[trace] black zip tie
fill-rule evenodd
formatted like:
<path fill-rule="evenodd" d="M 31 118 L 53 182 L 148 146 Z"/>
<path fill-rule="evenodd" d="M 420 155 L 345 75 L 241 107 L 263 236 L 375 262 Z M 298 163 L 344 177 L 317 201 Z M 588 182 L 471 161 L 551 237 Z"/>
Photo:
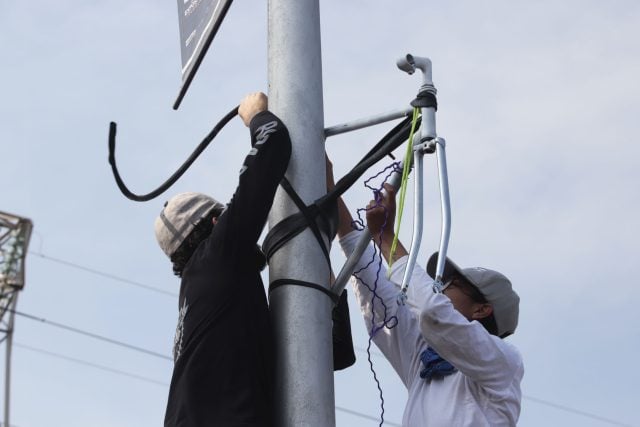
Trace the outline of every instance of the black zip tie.
<path fill-rule="evenodd" d="M 275 289 L 282 286 L 287 285 L 293 285 L 305 287 L 314 289 L 319 291 L 323 293 L 329 297 L 333 301 L 334 305 L 337 305 L 339 301 L 339 296 L 334 293 L 329 289 L 327 289 L 317 284 L 300 280 L 292 279 L 278 279 L 269 284 L 269 294 Z"/>

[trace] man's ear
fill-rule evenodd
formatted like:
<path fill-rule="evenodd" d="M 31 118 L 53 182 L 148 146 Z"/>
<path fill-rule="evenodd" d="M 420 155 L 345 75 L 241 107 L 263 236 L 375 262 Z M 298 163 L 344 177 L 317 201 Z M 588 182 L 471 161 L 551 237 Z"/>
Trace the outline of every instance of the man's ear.
<path fill-rule="evenodd" d="M 479 320 L 488 317 L 493 313 L 493 309 L 491 305 L 487 303 L 481 304 L 482 303 L 479 303 L 475 304 L 474 309 L 472 315 L 472 320 Z"/>

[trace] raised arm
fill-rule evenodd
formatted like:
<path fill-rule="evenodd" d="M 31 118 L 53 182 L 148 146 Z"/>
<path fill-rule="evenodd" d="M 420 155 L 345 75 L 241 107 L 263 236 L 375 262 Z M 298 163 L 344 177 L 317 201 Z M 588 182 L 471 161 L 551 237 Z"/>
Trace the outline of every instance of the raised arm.
<path fill-rule="evenodd" d="M 243 121 L 250 129 L 252 146 L 240 170 L 239 184 L 225 214 L 220 218 L 230 223 L 229 230 L 236 234 L 229 238 L 241 247 L 253 247 L 262 232 L 278 186 L 286 171 L 291 153 L 291 143 L 288 131 L 283 123 L 272 113 L 267 110 L 267 96 L 260 92 L 249 95 L 243 99 L 239 107 L 239 115 Z"/>
<path fill-rule="evenodd" d="M 420 333 L 426 342 L 437 350 L 439 354 L 466 375 L 489 389 L 497 391 L 509 386 L 514 375 L 521 375 L 521 360 L 515 349 L 499 338 L 489 334 L 479 322 L 471 322 L 455 309 L 448 297 L 442 293 L 434 293 L 432 287 L 433 281 L 422 267 L 416 264 L 409 282 L 407 304 L 412 310 L 414 318 L 418 319 Z M 387 262 L 390 258 L 390 251 L 394 235 L 393 225 L 396 209 L 394 187 L 385 183 L 385 191 L 378 202 L 372 201 L 368 204 L 367 223 L 369 229 Z M 390 272 L 391 283 L 401 284 L 407 261 L 407 252 L 399 241 Z"/>
<path fill-rule="evenodd" d="M 392 264 L 390 257 L 391 248 L 394 237 L 394 224 L 396 212 L 396 202 L 395 204 L 396 190 L 392 185 L 385 183 L 384 188 L 385 191 L 381 193 L 379 201 L 372 200 L 368 203 L 366 216 L 367 220 L 367 225 L 375 243 L 380 248 L 381 252 L 388 264 Z M 407 251 L 399 240 L 396 251 L 394 255 L 394 261 L 402 257 L 407 255 Z"/>
<path fill-rule="evenodd" d="M 490 335 L 480 323 L 475 321 L 471 322 L 456 309 L 448 297 L 442 293 L 433 292 L 430 286 L 426 286 L 427 292 L 421 292 L 415 295 L 415 303 L 419 309 L 420 329 L 423 337 L 439 354 L 467 376 L 488 389 L 498 393 L 511 385 L 515 375 L 522 376 L 522 363 L 520 355 L 515 348 L 496 336 Z M 420 266 L 416 265 L 411 278 L 409 288 L 419 286 L 430 285 L 434 282 Z M 398 260 L 391 270 L 391 280 L 396 281 L 401 280 L 406 262 L 406 258 Z"/>
<path fill-rule="evenodd" d="M 366 321 L 371 323 L 374 315 L 377 321 L 383 319 L 386 313 L 384 307 L 395 307 L 395 300 L 397 293 L 395 286 L 385 280 L 377 289 L 378 298 L 374 302 L 374 307 L 371 307 L 372 293 L 362 282 L 372 287 L 377 285 L 378 277 L 384 276 L 384 266 L 379 272 L 377 258 L 374 253 L 374 248 L 370 245 L 363 254 L 356 267 L 357 276 L 363 280 L 356 281 L 354 289 Z M 361 233 L 352 229 L 353 218 L 341 196 L 337 201 L 339 218 L 338 235 L 342 248 L 347 257 L 351 254 Z M 330 161 L 327 157 L 327 169 L 326 173 L 327 179 L 327 187 L 329 191 L 333 189 L 334 185 L 333 169 Z M 376 309 L 375 316 L 371 309 Z M 372 325 L 368 324 L 370 331 Z"/>
<path fill-rule="evenodd" d="M 352 280 L 355 297 L 359 304 L 369 334 L 373 334 L 373 340 L 390 362 L 404 383 L 408 386 L 409 380 L 413 375 L 412 367 L 418 366 L 416 348 L 416 342 L 421 338 L 416 318 L 406 307 L 399 307 L 396 302 L 399 288 L 386 279 L 386 270 L 378 261 L 378 257 L 374 252 L 374 245 L 369 245 L 358 262 L 356 268 L 357 279 Z M 354 231 L 351 225 L 353 219 L 341 197 L 338 201 L 339 219 L 338 234 L 342 248 L 347 257 L 351 254 L 362 232 Z M 328 189 L 332 188 L 331 184 L 333 177 L 331 164 L 327 159 L 327 169 Z M 387 324 L 390 328 L 385 327 L 385 319 Z"/>

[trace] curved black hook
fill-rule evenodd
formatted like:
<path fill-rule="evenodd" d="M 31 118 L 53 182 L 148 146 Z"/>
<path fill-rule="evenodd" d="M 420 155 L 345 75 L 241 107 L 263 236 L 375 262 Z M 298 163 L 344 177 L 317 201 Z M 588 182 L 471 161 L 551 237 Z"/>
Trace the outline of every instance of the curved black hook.
<path fill-rule="evenodd" d="M 118 187 L 123 194 L 131 200 L 141 202 L 152 200 L 164 192 L 174 184 L 186 171 L 227 123 L 238 114 L 238 106 L 224 116 L 200 143 L 189 157 L 174 174 L 155 190 L 147 194 L 141 195 L 135 194 L 130 191 L 124 183 L 117 169 L 115 157 L 116 132 L 117 126 L 115 122 L 110 122 L 109 133 L 109 164 L 111 165 L 112 171 Z"/>

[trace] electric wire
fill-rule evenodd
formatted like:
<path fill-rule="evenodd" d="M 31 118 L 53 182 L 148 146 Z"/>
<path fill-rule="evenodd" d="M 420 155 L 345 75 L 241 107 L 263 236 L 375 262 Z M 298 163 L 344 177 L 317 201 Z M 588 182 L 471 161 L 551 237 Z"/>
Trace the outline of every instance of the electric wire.
<path fill-rule="evenodd" d="M 20 316 L 76 333 L 94 338 L 103 341 L 147 354 L 153 356 L 169 360 L 173 358 L 152 351 L 109 338 L 66 325 L 12 309 L 7 310 Z M 13 343 L 18 347 L 37 352 L 61 359 L 81 364 L 117 374 L 131 377 L 140 380 L 157 384 L 168 386 L 169 384 L 161 382 L 124 371 L 66 356 L 56 353 L 22 344 Z M 371 420 L 379 421 L 377 418 L 342 407 L 336 406 L 337 410 Z M 385 421 L 385 425 L 398 426 L 401 424 Z M 366 350 L 357 348 L 357 350 L 366 352 Z M 376 354 L 378 357 L 383 355 Z"/>
<path fill-rule="evenodd" d="M 361 417 L 372 421 L 378 422 L 379 420 L 378 418 L 360 413 L 360 412 L 355 411 L 345 408 L 337 406 L 335 406 L 336 410 Z M 388 421 L 384 421 L 384 425 L 386 425 L 396 427 L 402 427 L 402 425 L 400 424 Z"/>
<path fill-rule="evenodd" d="M 115 345 L 156 357 L 171 361 L 173 361 L 172 357 L 150 350 L 110 338 L 90 332 L 49 320 L 9 308 L 7 310 L 17 315 L 62 329 L 99 340 Z"/>
<path fill-rule="evenodd" d="M 367 349 L 362 347 L 357 346 L 353 346 L 355 350 L 365 354 L 367 353 Z M 384 355 L 380 353 L 372 351 L 370 351 L 370 354 L 373 355 L 377 357 L 384 357 Z"/>
<path fill-rule="evenodd" d="M 12 313 L 32 320 L 41 322 L 73 332 L 137 351 L 153 356 L 169 360 L 173 358 L 146 349 L 135 346 L 73 327 L 15 310 L 7 309 Z M 114 373 L 157 384 L 169 386 L 169 384 L 161 382 L 124 371 L 66 356 L 56 353 L 22 344 L 13 343 L 18 347 L 37 352 L 61 359 L 81 364 Z M 336 406 L 337 410 L 371 420 L 379 421 L 377 418 L 342 407 Z M 401 424 L 385 421 L 385 425 L 398 426 Z M 366 352 L 366 350 L 357 348 L 357 350 Z M 376 354 L 378 357 L 383 355 Z"/>
<path fill-rule="evenodd" d="M 172 361 L 171 357 L 96 334 L 65 325 L 25 313 L 12 309 L 6 309 L 17 315 L 64 329 L 76 333 L 94 338 L 111 344 L 120 346 L 152 356 Z M 637 427 L 591 413 L 527 395 L 523 395 L 522 398 L 539 404 L 547 406 L 576 415 L 582 416 L 620 427 Z M 16 346 L 74 362 L 123 375 L 158 384 L 167 385 L 158 381 L 122 371 L 61 355 L 14 342 Z M 360 413 L 336 406 L 336 409 L 372 420 L 379 421 L 379 419 Z M 354 349 L 359 352 L 379 357 L 385 357 L 381 354 L 354 345 Z M 385 420 L 384 423 L 392 426 L 399 425 Z"/>
<path fill-rule="evenodd" d="M 121 370 L 98 364 L 84 360 L 67 356 L 61 354 L 15 342 L 13 344 L 17 347 L 56 358 L 68 361 L 112 373 L 159 385 L 167 387 L 170 384 Z"/>
<path fill-rule="evenodd" d="M 624 427 L 639 427 L 628 424 L 622 423 L 621 422 L 604 417 L 567 406 L 558 404 L 553 402 L 522 394 L 522 399 L 530 401 L 576 415 L 582 416 L 607 423 L 615 426 Z M 361 353 L 367 354 L 367 349 L 359 346 L 354 346 L 355 350 Z M 370 354 L 379 357 L 384 357 L 383 354 L 371 351 Z"/>
<path fill-rule="evenodd" d="M 163 386 L 169 386 L 169 384 L 135 374 L 80 359 L 74 358 L 38 348 L 15 342 L 12 344 L 23 349 L 79 364 L 108 372 Z M 599 421 L 615 426 L 622 427 L 637 427 L 630 424 L 626 424 L 621 422 L 559 404 L 529 396 L 523 395 L 523 398 L 540 404 L 549 406 L 559 410 L 593 419 Z M 379 421 L 379 419 L 363 413 L 351 410 L 347 408 L 336 406 L 336 410 L 347 413 L 366 419 L 374 421 Z M 402 425 L 385 420 L 386 425 L 397 427 Z M 364 349 L 358 349 L 360 352 Z"/>
<path fill-rule="evenodd" d="M 178 294 L 173 292 L 168 291 L 149 285 L 121 277 L 95 269 L 88 267 L 69 261 L 49 256 L 41 252 L 29 251 L 29 254 L 35 255 L 44 259 L 73 268 L 81 270 L 103 277 L 107 278 L 154 292 L 174 297 L 178 297 Z"/>
<path fill-rule="evenodd" d="M 50 261 L 92 273 L 107 278 L 124 283 L 132 285 L 155 292 L 177 297 L 178 295 L 155 287 L 130 280 L 112 274 L 97 270 L 75 263 L 52 257 L 40 252 L 29 251 L 29 253 Z M 171 357 L 124 343 L 71 327 L 53 322 L 23 313 L 16 312 L 17 315 L 28 317 L 41 322 L 46 323 L 81 334 L 135 350 L 168 360 L 172 360 Z M 637 427 L 632 425 L 627 424 L 594 414 L 527 395 L 522 395 L 523 399 L 528 400 L 543 405 L 549 406 L 559 410 L 593 419 L 621 427 Z M 360 352 L 367 353 L 366 349 L 357 347 L 353 347 Z M 383 355 L 372 351 L 371 354 L 378 357 L 384 357 Z"/>
<path fill-rule="evenodd" d="M 534 402 L 552 407 L 566 412 L 582 416 L 603 422 L 608 423 L 615 426 L 624 427 L 638 427 L 632 425 L 623 423 L 591 413 L 571 408 L 567 406 L 561 405 L 548 401 L 528 396 L 523 396 L 523 398 Z"/>
<path fill-rule="evenodd" d="M 8 309 L 8 311 L 20 316 L 76 333 L 94 338 L 103 341 L 147 354 L 153 356 L 169 360 L 173 358 L 155 352 L 96 334 L 49 320 L 16 310 Z M 16 346 L 62 359 L 122 375 L 157 384 L 169 386 L 168 384 L 134 374 L 85 361 L 73 358 L 56 353 L 22 344 L 18 344 L 14 343 Z M 371 420 L 375 421 L 379 421 L 379 419 L 350 409 L 336 406 L 337 410 Z M 392 426 L 402 426 L 399 424 L 385 420 L 384 424 Z M 359 351 L 366 352 L 366 349 L 355 347 Z M 382 354 L 372 353 L 381 358 Z"/>
<path fill-rule="evenodd" d="M 522 398 L 528 400 L 573 414 L 582 416 L 608 423 L 612 425 L 623 427 L 633 427 L 633 426 L 583 411 L 571 408 L 567 406 L 557 404 L 523 394 Z M 380 393 L 381 399 L 382 414 L 380 419 L 376 418 L 375 421 L 380 421 L 384 422 L 384 399 L 382 399 L 382 391 L 375 372 L 373 368 L 371 357 L 373 355 L 380 357 L 384 355 L 371 351 L 371 340 L 377 330 L 372 330 L 370 336 L 367 348 L 365 349 L 354 346 L 355 350 L 367 354 L 367 358 L 377 386 Z M 373 188 L 367 183 L 376 177 L 382 173 L 370 178 L 365 182 L 365 186 L 374 192 L 376 207 L 380 205 L 378 197 L 379 197 L 382 186 L 379 188 Z M 354 221 L 354 225 L 364 228 L 364 221 L 360 218 L 361 213 L 365 212 L 371 208 L 367 208 L 357 209 L 358 216 L 358 220 Z M 377 285 L 375 282 L 372 288 L 361 280 L 362 283 L 371 290 L 373 294 L 372 301 L 372 306 L 375 301 Z M 385 313 L 385 319 L 383 319 L 383 325 L 386 326 L 387 321 Z M 374 260 L 376 255 L 380 256 L 377 251 L 374 255 Z M 357 278 L 357 271 L 352 274 Z M 383 182 L 387 181 L 389 177 L 388 175 Z M 394 233 L 397 237 L 398 232 Z"/>
<path fill-rule="evenodd" d="M 26 350 L 74 363 L 111 373 L 158 385 L 167 387 L 171 384 L 160 381 L 121 370 L 98 364 L 84 360 L 64 355 L 39 348 L 15 342 L 14 343 L 15 346 Z M 377 421 L 377 418 L 371 416 L 361 412 L 338 406 L 335 406 L 336 410 L 356 416 L 364 419 Z M 401 427 L 401 424 L 387 421 L 384 424 L 394 427 Z"/>

